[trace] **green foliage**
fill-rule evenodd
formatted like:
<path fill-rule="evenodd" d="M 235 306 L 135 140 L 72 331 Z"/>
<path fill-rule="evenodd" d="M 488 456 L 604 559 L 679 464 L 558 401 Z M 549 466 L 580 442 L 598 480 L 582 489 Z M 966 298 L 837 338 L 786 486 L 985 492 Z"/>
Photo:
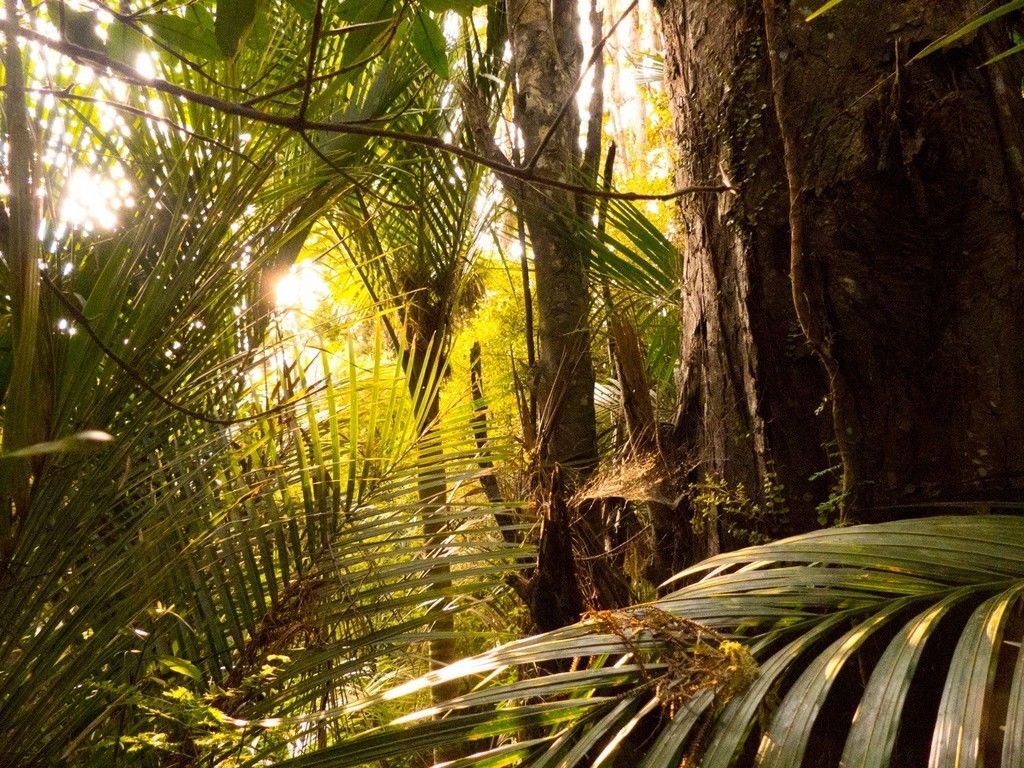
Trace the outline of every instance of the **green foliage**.
<path fill-rule="evenodd" d="M 980 12 L 973 18 L 954 31 L 932 42 L 914 56 L 914 60 L 926 57 L 952 45 L 975 33 L 984 27 L 1010 14 L 1024 9 L 1024 0 L 1010 0 L 993 9 Z M 838 6 L 843 0 L 830 0 L 806 16 L 806 21 L 811 21 Z M 1024 51 L 1024 45 L 1015 40 L 1015 44 L 1005 51 L 993 57 L 986 63 L 991 64 Z"/>
<path fill-rule="evenodd" d="M 173 12 L 158 12 L 140 17 L 139 21 L 149 27 L 157 40 L 175 52 L 196 57 L 202 60 L 217 60 L 229 55 L 220 44 L 220 39 L 224 34 L 218 34 L 213 15 L 201 2 L 186 6 L 184 15 L 179 15 Z"/>
<path fill-rule="evenodd" d="M 980 14 L 963 26 L 946 36 L 935 41 L 917 54 L 915 58 L 921 58 L 953 44 L 983 27 L 1009 14 L 1024 8 L 1024 0 L 1011 0 L 994 9 Z"/>
<path fill-rule="evenodd" d="M 216 6 L 214 29 L 216 39 L 219 47 L 223 54 L 229 58 L 235 55 L 241 42 L 249 31 L 255 21 L 258 10 L 257 0 L 218 0 Z"/>
<path fill-rule="evenodd" d="M 678 576 L 691 584 L 647 606 L 589 616 L 577 626 L 491 648 L 519 627 L 524 610 L 504 585 L 535 554 L 526 535 L 534 519 L 511 514 L 528 484 L 503 483 L 508 500 L 484 502 L 480 474 L 529 463 L 516 453 L 512 361 L 523 358 L 523 310 L 507 265 L 486 249 L 501 224 L 487 176 L 469 160 L 367 130 L 334 133 L 245 120 L 216 105 L 251 103 L 280 118 L 303 104 L 310 119 L 462 141 L 467 130 L 451 82 L 466 79 L 501 85 L 502 29 L 476 38 L 473 0 L 326 1 L 311 82 L 306 80 L 317 5 L 309 0 L 220 0 L 126 8 L 112 19 L 58 5 L 25 8 L 18 23 L 58 28 L 85 52 L 134 67 L 143 53 L 160 79 L 195 92 L 188 100 L 113 80 L 97 61 L 90 76 L 67 60 L 57 69 L 7 46 L 5 120 L 11 169 L 37 159 L 34 183 L 44 190 L 41 226 L 22 214 L 35 189 L 12 173 L 0 275 L 0 385 L 4 447 L 0 468 L 0 762 L 33 765 L 421 765 L 428 753 L 468 741 L 476 751 L 453 765 L 596 764 L 613 759 L 652 768 L 699 756 L 705 766 L 738 764 L 759 743 L 764 765 L 799 765 L 837 690 L 862 708 L 841 744 L 850 765 L 885 765 L 902 745 L 899 735 L 922 679 L 944 668 L 928 725 L 935 764 L 966 762 L 988 727 L 983 719 L 999 680 L 1010 679 L 1002 764 L 1017 767 L 1024 750 L 1024 669 L 1002 638 L 1017 638 L 1024 562 L 1019 519 L 931 520 L 823 532 L 721 556 Z M 588 248 L 592 275 L 636 322 L 656 389 L 672 388 L 679 252 L 637 205 L 611 201 L 604 230 L 583 221 L 575 233 Z M 716 519 L 735 540 L 763 543 L 786 523 L 781 487 L 771 474 L 756 491 L 707 477 L 688 490 L 698 523 Z M 67 222 L 59 212 L 77 171 L 123 180 L 132 194 L 112 226 Z M 488 444 L 476 442 L 465 352 L 477 338 L 484 340 L 487 402 L 506 417 L 490 419 Z M 278 304 L 274 285 L 311 264 L 331 283 L 316 306 Z M 454 637 L 461 661 L 427 674 L 431 644 Z M 447 14 L 462 16 L 464 56 L 448 56 Z M 433 710 L 429 695 L 461 682 L 460 694 Z M 491 87 L 488 114 L 500 115 L 505 91 Z M 35 145 L 25 144 L 17 120 L 31 118 Z M 849 680 L 855 664 L 868 677 L 861 688 Z M 37 259 L 17 260 L 18 241 Z M 445 491 L 423 501 L 430 481 Z"/>
<path fill-rule="evenodd" d="M 831 477 L 833 481 L 829 488 L 828 496 L 815 507 L 818 523 L 823 526 L 834 525 L 841 520 L 848 494 L 844 491 L 840 483 L 841 475 L 841 466 L 837 465 L 811 476 L 812 480 L 822 477 Z"/>
<path fill-rule="evenodd" d="M 225 765 L 318 747 L 396 712 L 383 703 L 325 729 L 321 712 L 426 670 L 425 646 L 437 613 L 478 612 L 530 550 L 508 546 L 489 507 L 475 496 L 479 461 L 466 404 L 429 417 L 409 398 L 410 384 L 384 330 L 390 308 L 362 295 L 346 328 L 308 332 L 273 305 L 273 283 L 297 257 L 314 221 L 329 222 L 349 236 L 364 232 L 366 213 L 355 187 L 373 200 L 417 179 L 399 164 L 384 177 L 379 163 L 395 146 L 366 137 L 302 137 L 274 126 L 245 124 L 193 102 L 95 82 L 82 101 L 31 96 L 38 145 L 68 153 L 42 168 L 50 199 L 59 201 L 76 164 L 102 177 L 115 167 L 133 193 L 116 226 L 100 232 L 60 221 L 48 207 L 40 244 L 46 260 L 43 390 L 30 391 L 31 419 L 47 427 L 40 440 L 9 444 L 5 463 L 25 468 L 33 492 L 23 505 L 5 494 L 0 535 L 0 754 L 19 763 L 86 765 L 187 761 Z M 308 39 L 282 27 L 263 30 L 262 50 L 242 42 L 229 63 L 218 47 L 210 9 L 194 4 L 140 18 L 168 48 L 154 64 L 160 75 L 215 98 L 237 81 L 272 91 L 293 86 L 305 72 Z M 310 115 L 320 119 L 375 119 L 418 95 L 416 54 L 396 40 L 390 56 L 369 61 L 311 93 Z M 441 467 L 450 481 L 442 546 L 422 534 L 418 480 Z M 335 36 L 324 40 L 319 63 L 336 68 L 350 49 Z M 144 103 L 111 128 L 105 100 Z M 79 73 L 69 65 L 45 82 L 72 93 Z M 180 55 L 205 59 L 206 74 L 180 64 Z M 432 202 L 413 185 L 402 204 Z M 115 438 L 90 454 L 98 429 Z M 4 415 L 5 438 L 12 434 L 9 397 Z M 7 365 L 17 353 L 16 335 L 3 355 Z M 9 305 L 1 321 L 19 333 Z M 449 213 L 438 208 L 436 227 L 444 227 Z M 334 168 L 308 146 L 315 141 Z"/>
<path fill-rule="evenodd" d="M 486 2 L 479 0 L 421 0 L 420 5 L 424 9 L 433 13 L 440 14 L 451 11 L 463 16 L 469 16 L 472 12 L 474 7 L 486 5 Z"/>
<path fill-rule="evenodd" d="M 449 69 L 446 52 L 447 46 L 444 35 L 439 25 L 433 18 L 423 11 L 419 11 L 414 14 L 410 24 L 409 38 L 413 46 L 433 72 L 443 79 L 447 79 L 449 75 Z"/>
<path fill-rule="evenodd" d="M 224 697 L 220 692 L 198 695 L 188 688 L 154 679 L 146 686 L 97 686 L 113 705 L 138 714 L 139 720 L 133 732 L 116 737 L 100 739 L 94 746 L 92 759 L 98 764 L 124 761 L 134 765 L 160 764 L 180 758 L 184 755 L 223 754 L 217 764 L 231 767 L 249 764 L 256 756 L 254 733 L 258 735 L 258 742 L 263 745 L 261 752 L 285 757 L 287 741 L 296 737 L 294 729 L 284 727 L 272 721 L 264 721 L 246 734 L 236 720 L 217 707 L 217 702 Z"/>
<path fill-rule="evenodd" d="M 688 488 L 687 494 L 694 513 L 692 526 L 698 534 L 707 524 L 717 524 L 735 541 L 748 544 L 762 544 L 777 538 L 787 529 L 789 514 L 785 500 L 784 489 L 774 473 L 770 472 L 765 475 L 756 498 L 752 499 L 742 483 L 731 485 L 722 479 L 708 475 Z"/>
<path fill-rule="evenodd" d="M 106 45 L 106 52 L 114 61 L 127 66 L 133 66 L 137 60 L 138 56 L 146 51 L 146 36 L 133 27 L 121 22 L 114 22 L 108 28 L 108 37 Z"/>
<path fill-rule="evenodd" d="M 286 766 L 357 765 L 368 749 L 388 753 L 385 742 L 416 751 L 455 739 L 472 738 L 477 751 L 464 764 L 591 765 L 614 759 L 651 768 L 692 763 L 708 768 L 749 765 L 756 750 L 758 765 L 792 767 L 825 750 L 842 750 L 842 765 L 879 766 L 906 764 L 907 755 L 938 765 L 964 765 L 992 738 L 1002 748 L 1002 766 L 1012 766 L 1024 743 L 1020 674 L 1023 656 L 1016 650 L 1004 654 L 1004 633 L 1014 632 L 1024 587 L 1024 518 L 983 516 L 934 518 L 821 531 L 717 556 L 677 576 L 681 580 L 705 577 L 651 604 L 509 644 L 392 690 L 385 697 L 405 696 L 452 678 L 484 676 L 497 670 L 590 659 L 586 666 L 538 678 L 491 679 L 442 707 L 443 719 L 426 722 L 427 712 L 345 741 L 317 756 L 289 761 Z M 676 643 L 700 655 L 699 645 L 719 638 L 742 643 L 758 667 L 754 676 L 745 662 L 725 689 L 712 674 L 679 707 L 657 694 L 679 678 Z M 982 713 L 1007 692 L 1011 701 L 1004 723 L 984 720 Z M 630 733 L 643 732 L 643 749 L 637 753 Z M 851 723 L 832 734 L 828 723 Z"/>

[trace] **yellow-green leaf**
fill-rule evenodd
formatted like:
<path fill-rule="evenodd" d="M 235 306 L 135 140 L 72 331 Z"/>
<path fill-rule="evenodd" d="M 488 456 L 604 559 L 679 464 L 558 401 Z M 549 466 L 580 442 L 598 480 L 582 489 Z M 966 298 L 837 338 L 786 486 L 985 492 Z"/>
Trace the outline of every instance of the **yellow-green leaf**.
<path fill-rule="evenodd" d="M 257 8 L 257 0 L 217 0 L 215 22 L 214 26 L 216 40 L 222 53 L 229 58 L 234 57 L 242 40 L 248 32 L 256 18 Z"/>
<path fill-rule="evenodd" d="M 446 53 L 446 43 L 444 35 L 440 27 L 435 20 L 422 11 L 417 11 L 413 18 L 410 30 L 410 40 L 413 46 L 430 69 L 441 78 L 447 79 L 449 75 L 449 68 Z"/>
<path fill-rule="evenodd" d="M 158 664 L 168 670 L 195 680 L 202 680 L 202 675 L 198 667 L 189 661 L 178 657 L 161 655 L 156 658 Z"/>

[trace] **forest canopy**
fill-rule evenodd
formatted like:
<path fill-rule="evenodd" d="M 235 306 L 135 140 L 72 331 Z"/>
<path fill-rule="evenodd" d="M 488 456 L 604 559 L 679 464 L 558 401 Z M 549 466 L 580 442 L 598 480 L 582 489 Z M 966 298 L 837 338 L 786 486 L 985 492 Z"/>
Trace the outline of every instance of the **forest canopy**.
<path fill-rule="evenodd" d="M 0 766 L 738 766 L 1024 766 L 1024 271 L 1024 2 L 640 0 L 56 0 L 38 4 L 4 0 L 0 225 Z"/>

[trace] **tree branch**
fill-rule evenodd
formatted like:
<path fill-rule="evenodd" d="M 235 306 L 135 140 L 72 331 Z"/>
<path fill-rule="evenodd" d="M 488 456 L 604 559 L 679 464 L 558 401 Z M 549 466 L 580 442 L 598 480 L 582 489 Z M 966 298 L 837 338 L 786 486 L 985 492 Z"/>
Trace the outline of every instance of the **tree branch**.
<path fill-rule="evenodd" d="M 18 26 L 15 31 L 18 36 L 56 51 L 75 60 L 107 68 L 118 77 L 131 84 L 151 89 L 205 106 L 217 111 L 269 125 L 277 126 L 296 132 L 311 131 L 385 139 L 432 148 L 478 164 L 517 180 L 539 186 L 603 198 L 638 201 L 643 200 L 668 201 L 690 194 L 726 192 L 732 190 L 731 186 L 723 184 L 694 185 L 659 194 L 605 191 L 538 175 L 526 168 L 516 167 L 505 161 L 497 161 L 445 141 L 438 137 L 373 127 L 358 123 L 309 120 L 298 115 L 282 115 L 264 111 L 242 104 L 225 100 L 157 78 L 144 78 L 132 69 L 90 49 L 78 46 L 65 40 L 54 40 L 36 31 Z"/>
<path fill-rule="evenodd" d="M 313 80 L 323 21 L 323 0 L 317 0 L 312 26 L 305 80 L 300 106 L 298 112 L 299 118 L 305 120 L 313 87 Z"/>

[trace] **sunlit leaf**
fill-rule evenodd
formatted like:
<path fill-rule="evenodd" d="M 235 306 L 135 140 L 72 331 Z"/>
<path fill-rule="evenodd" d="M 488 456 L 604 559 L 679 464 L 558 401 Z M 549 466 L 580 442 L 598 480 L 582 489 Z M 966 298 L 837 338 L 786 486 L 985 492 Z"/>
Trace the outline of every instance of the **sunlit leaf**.
<path fill-rule="evenodd" d="M 0 459 L 24 458 L 43 455 L 63 453 L 78 453 L 89 452 L 101 449 L 114 439 L 112 435 L 100 430 L 87 430 L 59 439 L 35 444 L 1 455 Z"/>
<path fill-rule="evenodd" d="M 414 47 L 424 61 L 436 75 L 445 79 L 449 78 L 449 68 L 446 52 L 446 42 L 441 28 L 433 18 L 423 11 L 417 11 L 412 18 L 409 34 L 410 39 Z"/>
<path fill-rule="evenodd" d="M 198 681 L 202 679 L 202 674 L 198 667 L 186 659 L 170 656 L 157 656 L 156 660 L 160 666 L 172 672 Z"/>
<path fill-rule="evenodd" d="M 230 58 L 236 54 L 241 40 L 245 37 L 255 21 L 257 12 L 257 0 L 217 0 L 215 19 L 215 36 L 220 49 L 224 55 Z"/>
<path fill-rule="evenodd" d="M 834 8 L 840 4 L 843 0 L 828 0 L 828 1 L 812 12 L 805 17 L 805 21 L 810 21 Z"/>
<path fill-rule="evenodd" d="M 138 55 L 146 50 L 146 39 L 144 35 L 132 27 L 120 21 L 114 21 L 108 29 L 108 36 L 106 46 L 106 52 L 112 59 L 126 65 L 135 66 Z"/>
<path fill-rule="evenodd" d="M 912 60 L 917 60 L 932 54 L 936 51 L 947 47 L 972 34 L 984 26 L 993 22 L 1015 11 L 1024 9 L 1024 0 L 1010 0 L 1010 1 L 992 10 L 979 15 L 974 18 L 969 22 L 953 32 L 931 43 L 914 56 Z"/>

